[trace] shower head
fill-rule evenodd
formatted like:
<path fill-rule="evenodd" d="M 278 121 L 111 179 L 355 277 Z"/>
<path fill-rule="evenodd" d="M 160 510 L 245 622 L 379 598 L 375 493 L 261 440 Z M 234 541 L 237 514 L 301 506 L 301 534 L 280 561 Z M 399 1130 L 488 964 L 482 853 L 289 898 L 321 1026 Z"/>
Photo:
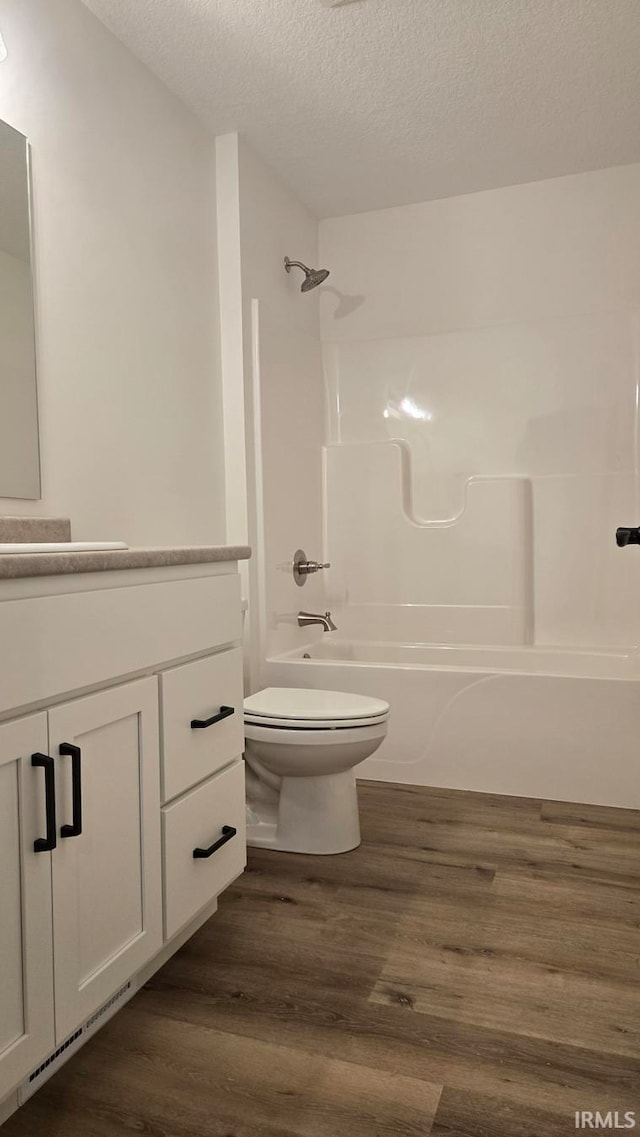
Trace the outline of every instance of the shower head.
<path fill-rule="evenodd" d="M 325 281 L 330 274 L 328 269 L 310 269 L 300 261 L 293 261 L 286 257 L 284 258 L 284 266 L 287 273 L 289 273 L 292 267 L 298 267 L 305 273 L 305 278 L 301 285 L 301 292 L 307 292 L 313 289 Z"/>

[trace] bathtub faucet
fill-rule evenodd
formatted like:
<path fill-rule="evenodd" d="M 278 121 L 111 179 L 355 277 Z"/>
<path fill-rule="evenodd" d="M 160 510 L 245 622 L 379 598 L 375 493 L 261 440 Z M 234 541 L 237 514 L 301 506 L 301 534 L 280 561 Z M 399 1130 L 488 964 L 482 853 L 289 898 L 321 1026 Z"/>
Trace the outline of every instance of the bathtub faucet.
<path fill-rule="evenodd" d="M 323 615 L 301 611 L 298 614 L 298 626 L 302 628 L 313 625 L 321 625 L 326 632 L 338 630 L 332 619 L 330 611 L 328 611 Z"/>

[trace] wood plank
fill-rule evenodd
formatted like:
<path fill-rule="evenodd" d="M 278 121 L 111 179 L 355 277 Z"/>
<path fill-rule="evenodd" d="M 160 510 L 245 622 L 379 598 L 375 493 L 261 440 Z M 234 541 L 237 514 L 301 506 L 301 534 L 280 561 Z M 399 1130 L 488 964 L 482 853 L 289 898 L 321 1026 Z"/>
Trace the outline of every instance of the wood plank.
<path fill-rule="evenodd" d="M 100 1137 L 114 1137 L 125 1128 L 178 1137 L 264 1137 L 335 1137 L 337 1133 L 350 1137 L 401 1134 L 420 1136 L 429 1134 L 442 1088 L 425 1080 L 395 1075 L 322 1056 L 313 1057 L 276 1043 L 240 1038 L 211 1028 L 147 1013 L 141 1005 L 130 1005 L 128 1014 L 118 1016 L 74 1059 L 75 1075 L 71 1066 L 57 1076 L 57 1086 L 41 1093 L 41 1101 L 11 1120 L 14 1133 L 33 1134 L 32 1117 L 46 1113 L 45 1098 L 64 1116 L 66 1137 L 85 1137 L 85 1114 L 100 1116 Z M 76 1107 L 67 1112 L 65 1086 L 71 1081 L 75 1087 Z M 84 1109 L 76 1108 L 80 1097 Z"/>
<path fill-rule="evenodd" d="M 484 813 L 478 824 L 471 815 L 465 822 L 453 822 L 447 818 L 423 816 L 404 819 L 402 830 L 390 809 L 378 810 L 374 827 L 362 825 L 366 844 L 386 847 L 392 857 L 400 847 L 405 857 L 419 860 L 426 864 L 440 864 L 462 867 L 483 866 L 485 870 L 534 871 L 571 879 L 599 881 L 617 886 L 636 888 L 640 871 L 640 843 L 632 839 L 628 831 L 600 826 L 565 825 L 538 819 L 534 826 L 528 813 L 526 825 L 488 825 Z"/>
<path fill-rule="evenodd" d="M 508 1100 L 490 1097 L 482 1094 L 453 1091 L 447 1088 L 443 1093 L 436 1120 L 432 1132 L 432 1137 L 569 1137 L 577 1132 L 575 1125 L 575 1113 L 570 1110 L 551 1111 L 531 1106 L 525 1108 Z"/>
<path fill-rule="evenodd" d="M 471 824 L 475 827 L 533 830 L 537 828 L 543 803 L 541 799 L 467 792 L 442 788 L 407 785 L 398 786 L 388 783 L 358 781 L 358 791 L 368 834 L 375 840 L 375 827 L 379 819 L 391 816 L 399 822 L 401 830 L 411 825 L 438 821 L 458 825 Z M 405 838 L 412 838 L 413 834 L 405 833 Z"/>
<path fill-rule="evenodd" d="M 420 922 L 409 916 L 403 923 L 370 1000 L 491 1028 L 613 1053 L 634 1056 L 640 1053 L 640 990 L 634 985 L 637 972 L 636 956 L 625 961 L 626 981 L 599 977 L 570 968 L 557 940 L 548 937 L 545 960 L 545 944 L 539 942 L 524 954 L 519 936 L 510 951 L 506 924 L 502 947 L 496 937 L 496 928 L 472 927 L 467 935 L 458 927 L 452 944 L 431 943 Z M 561 958 L 566 966 L 557 966 Z"/>
<path fill-rule="evenodd" d="M 548 801 L 542 803 L 541 814 L 542 819 L 557 824 L 562 824 L 574 826 L 580 825 L 607 829 L 611 831 L 622 830 L 631 834 L 640 832 L 640 810 L 609 807 L 587 804 Z"/>
<path fill-rule="evenodd" d="M 495 874 L 492 890 L 494 895 L 504 897 L 513 909 L 537 910 L 546 921 L 556 914 L 571 922 L 572 935 L 584 927 L 600 926 L 605 930 L 626 927 L 637 932 L 640 927 L 640 887 L 618 886 L 589 879 L 580 881 L 533 871 L 529 873 L 502 871 Z"/>

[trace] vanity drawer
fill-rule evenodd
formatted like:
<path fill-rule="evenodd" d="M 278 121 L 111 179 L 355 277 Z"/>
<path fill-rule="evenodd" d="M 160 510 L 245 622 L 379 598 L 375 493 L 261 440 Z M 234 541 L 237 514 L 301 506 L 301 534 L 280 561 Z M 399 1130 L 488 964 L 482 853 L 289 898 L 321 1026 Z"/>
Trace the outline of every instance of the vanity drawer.
<path fill-rule="evenodd" d="M 169 939 L 210 902 L 245 868 L 246 856 L 244 761 L 239 762 L 192 790 L 177 801 L 162 809 L 164 877 L 164 920 L 165 938 Z M 202 854 L 198 857 L 193 856 L 196 849 Z"/>
<path fill-rule="evenodd" d="M 244 747 L 242 650 L 238 648 L 222 652 L 164 672 L 160 675 L 162 707 L 163 802 L 169 801 L 222 768 L 243 752 Z M 204 725 L 192 727 L 194 721 Z"/>
<path fill-rule="evenodd" d="M 188 579 L 163 579 L 173 570 L 157 568 L 163 578 L 154 583 L 122 585 L 122 578 L 136 580 L 138 570 L 74 575 L 64 578 L 70 590 L 83 580 L 85 591 L 71 591 L 0 602 L 0 644 L 8 646 L 0 676 L 0 713 L 65 696 L 143 671 L 156 671 L 161 663 L 211 651 L 240 640 L 242 633 L 240 578 L 236 572 Z M 63 588 L 62 578 L 47 578 Z M 6 585 L 28 584 L 24 581 L 5 581 Z"/>

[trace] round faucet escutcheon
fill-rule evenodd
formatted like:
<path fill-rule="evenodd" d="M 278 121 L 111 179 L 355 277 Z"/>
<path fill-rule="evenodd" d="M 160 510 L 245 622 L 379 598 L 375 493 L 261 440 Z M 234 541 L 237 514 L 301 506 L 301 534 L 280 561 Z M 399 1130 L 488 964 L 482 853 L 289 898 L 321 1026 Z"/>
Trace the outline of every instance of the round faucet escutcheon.
<path fill-rule="evenodd" d="M 331 564 L 308 559 L 306 554 L 303 549 L 298 549 L 294 555 L 293 562 L 293 574 L 295 582 L 299 586 L 303 586 L 308 576 L 316 573 L 322 570 L 331 568 Z"/>

